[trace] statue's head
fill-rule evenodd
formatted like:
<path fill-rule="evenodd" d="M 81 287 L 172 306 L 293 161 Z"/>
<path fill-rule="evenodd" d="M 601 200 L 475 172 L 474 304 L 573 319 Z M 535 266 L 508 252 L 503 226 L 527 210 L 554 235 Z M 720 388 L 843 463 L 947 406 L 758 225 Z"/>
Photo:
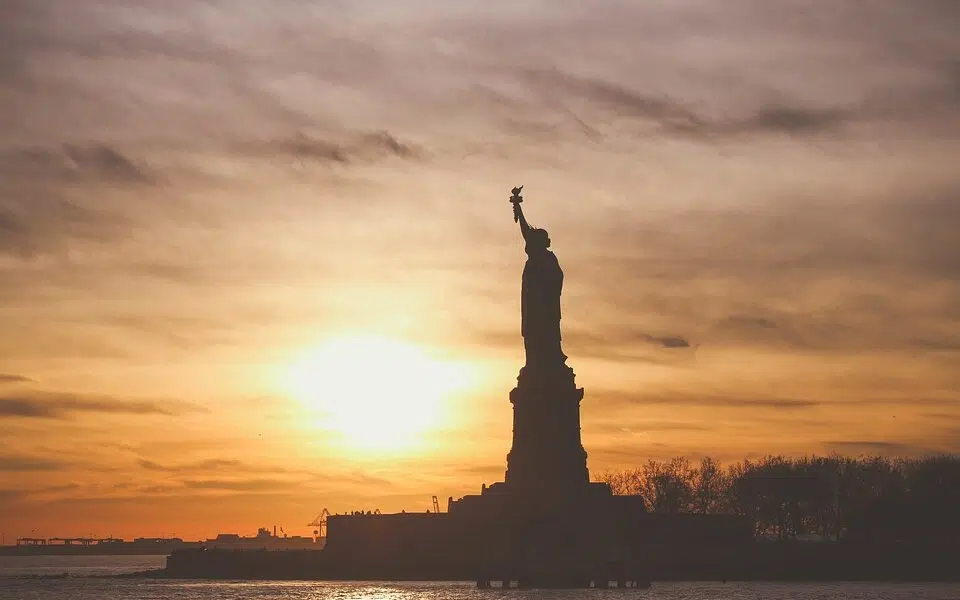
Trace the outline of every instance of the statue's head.
<path fill-rule="evenodd" d="M 529 231 L 527 239 L 527 251 L 545 250 L 550 247 L 551 243 L 548 233 L 545 229 L 536 228 Z"/>

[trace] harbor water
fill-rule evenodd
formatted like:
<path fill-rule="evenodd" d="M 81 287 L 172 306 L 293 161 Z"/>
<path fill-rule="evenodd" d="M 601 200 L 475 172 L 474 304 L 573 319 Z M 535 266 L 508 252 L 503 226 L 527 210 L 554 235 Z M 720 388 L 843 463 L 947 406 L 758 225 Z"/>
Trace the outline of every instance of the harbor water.
<path fill-rule="evenodd" d="M 38 556 L 20 557 L 0 556 L 0 600 L 255 600 L 498 600 L 513 598 L 520 600 L 606 600 L 610 599 L 653 600 L 960 600 L 960 583 L 839 583 L 681 582 L 655 583 L 649 590 L 479 590 L 471 583 L 255 582 L 189 581 L 132 578 L 122 578 L 124 574 L 162 568 L 165 556 Z"/>

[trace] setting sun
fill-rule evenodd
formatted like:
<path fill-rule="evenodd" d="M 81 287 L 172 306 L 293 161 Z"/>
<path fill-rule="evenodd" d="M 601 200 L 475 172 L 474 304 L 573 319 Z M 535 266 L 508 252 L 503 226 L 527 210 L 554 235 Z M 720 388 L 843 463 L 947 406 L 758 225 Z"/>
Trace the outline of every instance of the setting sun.
<path fill-rule="evenodd" d="M 302 404 L 318 427 L 332 432 L 338 439 L 338 444 L 354 450 L 384 452 L 411 451 L 421 446 L 426 434 L 447 424 L 450 419 L 450 405 L 456 393 L 469 387 L 470 372 L 466 365 L 430 356 L 424 349 L 404 342 L 375 336 L 353 335 L 327 339 L 285 369 L 284 385 L 292 396 Z"/>

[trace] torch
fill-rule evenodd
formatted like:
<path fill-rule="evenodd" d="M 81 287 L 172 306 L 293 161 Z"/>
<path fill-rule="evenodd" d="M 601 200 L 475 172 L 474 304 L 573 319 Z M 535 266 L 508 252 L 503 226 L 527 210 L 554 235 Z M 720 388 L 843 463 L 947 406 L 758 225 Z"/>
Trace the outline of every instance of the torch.
<path fill-rule="evenodd" d="M 514 205 L 514 210 L 515 222 L 517 222 L 519 218 L 519 205 L 523 202 L 523 198 L 520 194 L 523 188 L 523 184 L 522 186 L 512 188 L 512 195 L 509 201 Z"/>

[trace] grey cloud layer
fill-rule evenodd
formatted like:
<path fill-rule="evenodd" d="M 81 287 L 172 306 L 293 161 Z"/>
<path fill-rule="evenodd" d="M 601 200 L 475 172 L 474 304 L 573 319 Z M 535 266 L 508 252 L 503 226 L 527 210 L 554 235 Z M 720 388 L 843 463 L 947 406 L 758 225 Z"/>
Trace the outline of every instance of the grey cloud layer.
<path fill-rule="evenodd" d="M 54 116 L 54 100 L 30 101 L 27 89 L 76 90 L 55 99 L 77 118 L 68 139 L 96 124 L 115 135 L 120 124 L 167 137 L 210 132 L 234 136 L 313 126 L 355 125 L 369 119 L 411 123 L 410 116 L 429 130 L 434 124 L 487 117 L 497 107 L 469 91 L 484 87 L 513 102 L 512 111 L 527 109 L 522 118 L 549 110 L 581 109 L 584 100 L 616 114 L 652 120 L 671 133 L 737 134 L 755 132 L 827 132 L 855 117 L 884 119 L 882 107 L 914 105 L 903 118 L 926 118 L 934 105 L 956 118 L 957 69 L 956 10 L 944 3 L 923 1 L 906 4 L 888 0 L 867 6 L 846 0 L 826 7 L 799 2 L 786 6 L 739 0 L 719 7 L 707 2 L 608 3 L 588 11 L 567 2 L 545 5 L 535 12 L 517 8 L 453 10 L 436 3 L 418 12 L 410 2 L 400 2 L 387 22 L 376 11 L 324 2 L 278 2 L 265 19 L 260 6 L 250 2 L 180 2 L 157 5 L 130 0 L 77 3 L 55 0 L 33 3 L 4 1 L 7 69 L 33 84 L 10 95 L 25 132 L 35 130 L 37 118 Z M 150 68 L 153 78 L 135 77 L 138 65 Z M 603 121 L 603 112 L 584 117 L 587 123 Z"/>

